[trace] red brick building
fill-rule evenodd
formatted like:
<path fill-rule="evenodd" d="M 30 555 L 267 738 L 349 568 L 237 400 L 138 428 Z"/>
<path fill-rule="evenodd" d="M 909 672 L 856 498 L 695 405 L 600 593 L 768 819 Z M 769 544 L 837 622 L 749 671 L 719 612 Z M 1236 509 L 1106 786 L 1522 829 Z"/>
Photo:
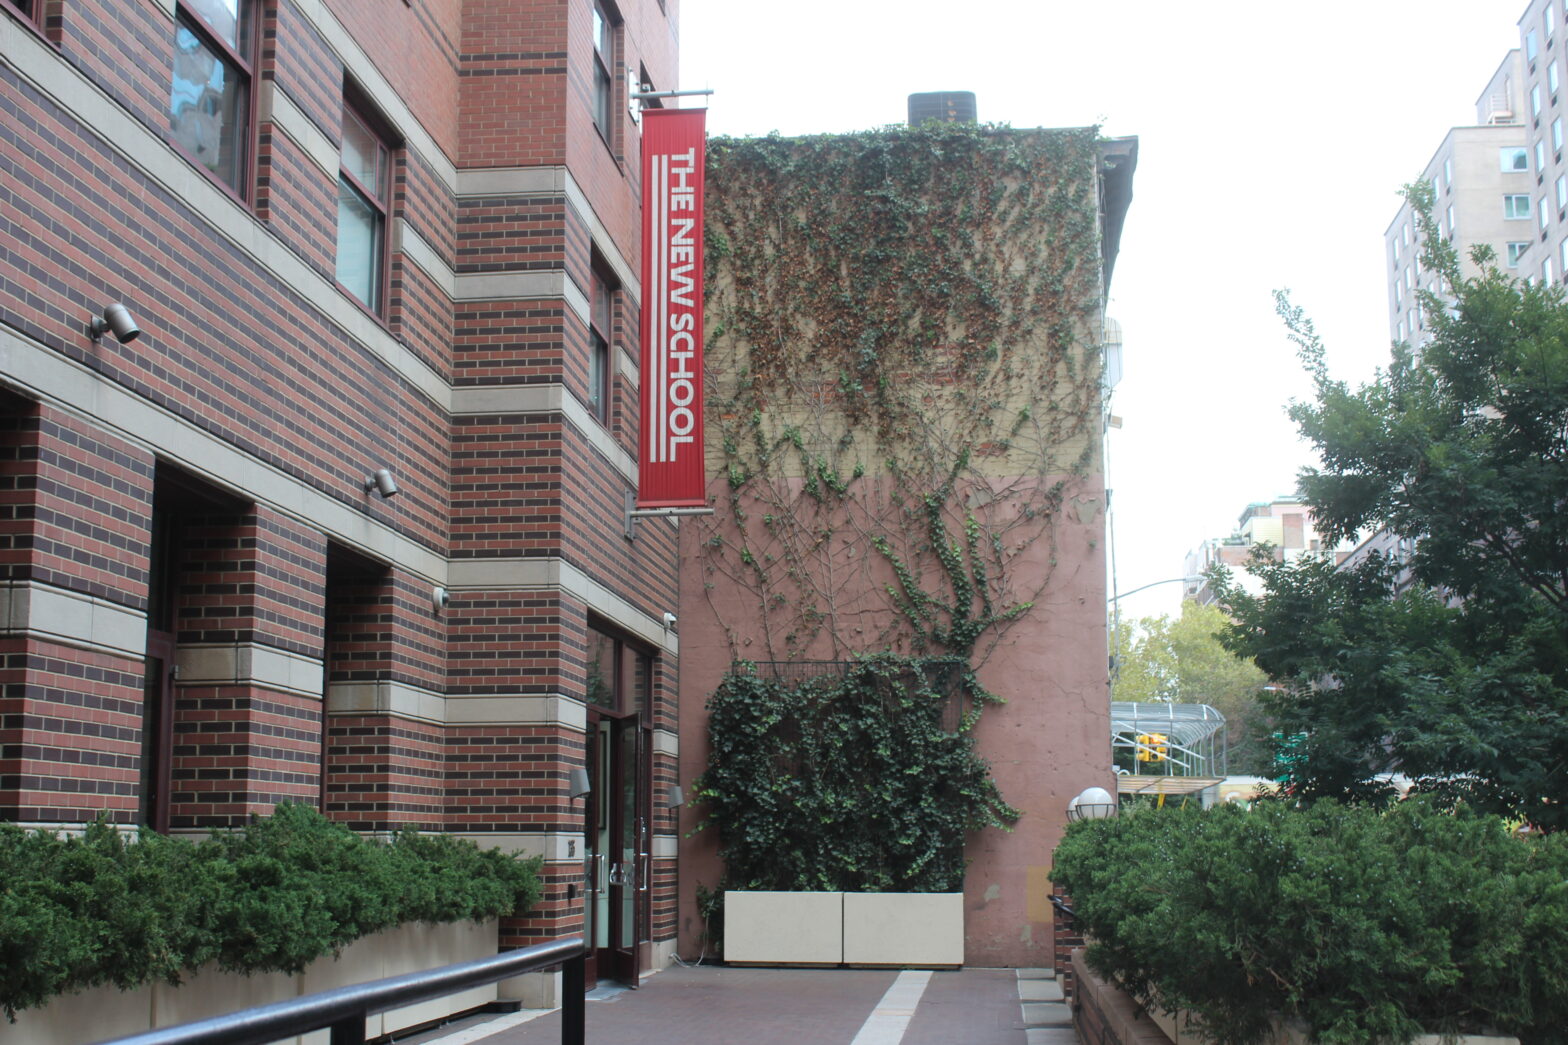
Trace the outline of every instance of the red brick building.
<path fill-rule="evenodd" d="M 414 825 L 544 856 L 548 890 L 542 911 L 502 931 L 509 944 L 583 929 L 598 943 L 600 977 L 661 965 L 673 948 L 675 825 L 666 797 L 675 775 L 677 642 L 664 617 L 677 606 L 676 527 L 661 519 L 626 523 L 627 494 L 635 488 L 639 241 L 638 124 L 628 85 L 675 86 L 675 5 L 655 0 L 0 0 L 0 644 L 0 820 L 70 826 L 97 816 L 184 833 L 237 825 L 289 798 L 367 832 Z M 594 787 L 584 799 L 569 795 L 570 769 L 588 765 Z M 106 331 L 88 328 L 114 302 Z"/>

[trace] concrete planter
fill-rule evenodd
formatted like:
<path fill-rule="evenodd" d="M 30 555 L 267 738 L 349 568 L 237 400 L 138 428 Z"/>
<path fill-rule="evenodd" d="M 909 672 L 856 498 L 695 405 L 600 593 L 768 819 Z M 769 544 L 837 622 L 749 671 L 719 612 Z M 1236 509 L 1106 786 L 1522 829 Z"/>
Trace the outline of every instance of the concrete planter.
<path fill-rule="evenodd" d="M 725 891 L 724 958 L 731 963 L 836 965 L 959 966 L 964 961 L 964 926 L 962 894 Z"/>
<path fill-rule="evenodd" d="M 105 987 L 56 998 L 44 1008 L 17 1013 L 17 1022 L 0 1030 L 5 1045 L 58 1045 L 65 1042 L 97 1042 L 348 985 L 473 959 L 497 953 L 497 921 L 481 923 L 409 924 L 353 942 L 336 958 L 319 959 L 298 976 L 279 973 L 245 976 L 208 968 L 188 977 L 179 988 L 160 983 L 129 992 Z M 495 984 L 368 1018 L 366 1036 L 372 1038 L 487 1004 L 497 998 Z M 289 1045 L 327 1045 L 328 1032 L 323 1031 L 283 1041 Z"/>

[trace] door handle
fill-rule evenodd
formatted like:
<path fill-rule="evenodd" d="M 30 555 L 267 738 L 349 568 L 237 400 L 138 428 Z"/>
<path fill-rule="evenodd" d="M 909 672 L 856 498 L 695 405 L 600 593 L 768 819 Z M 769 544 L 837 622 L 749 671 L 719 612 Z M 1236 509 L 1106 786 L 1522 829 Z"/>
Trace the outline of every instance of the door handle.
<path fill-rule="evenodd" d="M 623 886 L 627 884 L 627 865 L 620 863 L 614 863 L 610 865 L 609 876 L 609 884 L 613 886 Z"/>

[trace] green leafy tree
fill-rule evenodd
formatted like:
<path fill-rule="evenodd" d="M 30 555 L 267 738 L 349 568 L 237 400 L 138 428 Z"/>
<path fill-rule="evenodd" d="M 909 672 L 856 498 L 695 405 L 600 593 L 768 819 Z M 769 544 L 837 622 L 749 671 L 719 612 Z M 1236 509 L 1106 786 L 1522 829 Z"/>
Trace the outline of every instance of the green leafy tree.
<path fill-rule="evenodd" d="M 1162 615 L 1142 618 L 1118 629 L 1115 640 L 1117 673 L 1113 695 L 1115 700 L 1207 704 L 1219 710 L 1226 720 L 1229 748 L 1229 770 L 1234 773 L 1264 773 L 1271 764 L 1271 756 L 1257 737 L 1265 722 L 1257 698 L 1269 679 L 1253 662 L 1226 649 L 1218 637 L 1230 618 L 1218 607 L 1184 600 L 1179 616 Z"/>
<path fill-rule="evenodd" d="M 1406 192 L 1422 215 L 1423 262 L 1452 293 L 1451 301 L 1421 294 L 1432 337 L 1420 350 L 1398 344 L 1390 368 L 1356 389 L 1330 376 L 1312 324 L 1281 295 L 1280 308 L 1315 383 L 1315 401 L 1292 405 L 1292 414 L 1323 463 L 1302 473 L 1301 489 L 1323 533 L 1332 541 L 1380 528 L 1417 542 L 1407 564 L 1420 590 L 1398 594 L 1396 564 L 1375 557 L 1355 570 L 1336 572 L 1323 563 L 1254 564 L 1265 585 L 1258 599 L 1230 586 L 1225 593 L 1237 622 L 1227 633 L 1226 645 L 1292 685 L 1264 700 L 1287 734 L 1308 734 L 1292 781 L 1308 796 L 1359 795 L 1375 790 L 1374 773 L 1396 766 L 1430 790 L 1555 829 L 1568 825 L 1568 308 L 1558 287 L 1517 281 L 1498 269 L 1490 248 L 1475 248 L 1471 276 L 1430 221 L 1430 187 L 1419 183 Z"/>

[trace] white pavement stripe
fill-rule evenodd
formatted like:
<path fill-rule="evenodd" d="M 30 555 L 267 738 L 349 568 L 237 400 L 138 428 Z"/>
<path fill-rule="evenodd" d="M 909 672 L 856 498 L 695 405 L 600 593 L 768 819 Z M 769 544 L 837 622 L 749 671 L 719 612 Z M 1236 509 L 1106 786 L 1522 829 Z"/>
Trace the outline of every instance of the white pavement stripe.
<path fill-rule="evenodd" d="M 909 970 L 899 974 L 860 1029 L 850 1045 L 899 1045 L 932 974 L 930 970 L 919 971 Z"/>
<path fill-rule="evenodd" d="M 554 1009 L 525 1009 L 515 1013 L 500 1016 L 495 1019 L 456 1032 L 450 1035 L 428 1041 L 425 1045 L 469 1045 L 555 1011 Z"/>

